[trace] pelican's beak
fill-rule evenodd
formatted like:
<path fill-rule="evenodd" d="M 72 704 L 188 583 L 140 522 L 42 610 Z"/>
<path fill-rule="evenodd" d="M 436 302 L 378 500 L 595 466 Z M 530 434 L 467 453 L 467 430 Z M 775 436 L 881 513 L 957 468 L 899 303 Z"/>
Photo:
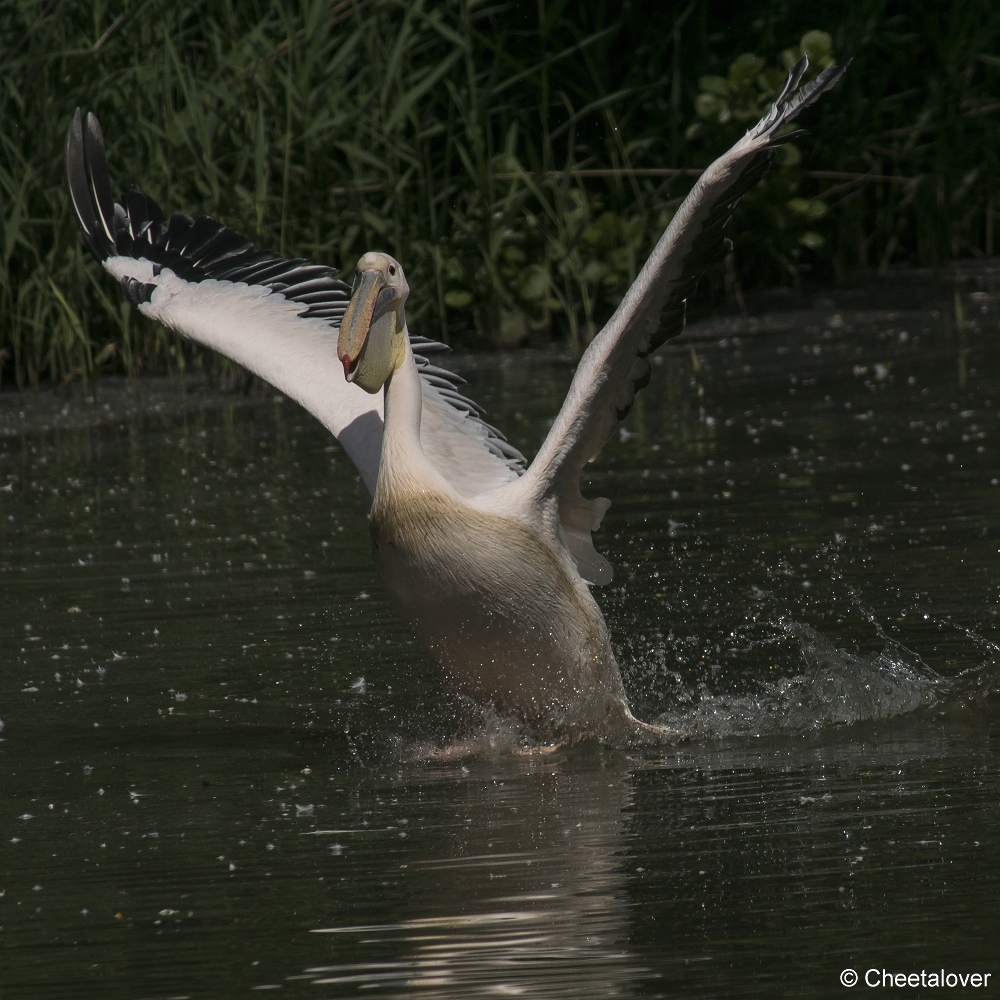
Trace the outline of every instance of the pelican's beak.
<path fill-rule="evenodd" d="M 393 370 L 393 340 L 398 326 L 396 303 L 399 296 L 398 290 L 387 285 L 384 273 L 376 268 L 362 272 L 341 322 L 338 343 L 338 356 L 342 363 L 347 381 L 356 383 L 370 393 L 378 392 Z"/>

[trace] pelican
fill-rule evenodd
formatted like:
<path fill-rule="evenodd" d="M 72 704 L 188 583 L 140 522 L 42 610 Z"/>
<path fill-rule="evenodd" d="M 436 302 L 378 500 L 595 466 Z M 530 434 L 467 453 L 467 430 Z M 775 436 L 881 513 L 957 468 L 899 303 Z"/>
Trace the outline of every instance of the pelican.
<path fill-rule="evenodd" d="M 530 465 L 456 388 L 461 380 L 429 359 L 445 346 L 408 331 L 405 310 L 409 289 L 401 263 L 382 251 L 362 255 L 351 288 L 330 268 L 255 250 L 248 240 L 213 219 L 176 213 L 166 221 L 155 201 L 135 187 L 114 204 L 100 125 L 94 115 L 76 111 L 68 130 L 65 153 L 68 188 L 85 244 L 140 312 L 190 341 L 212 349 L 248 369 L 303 406 L 338 438 L 371 496 L 369 522 L 376 570 L 394 607 L 439 664 L 448 689 L 519 719 L 541 734 L 638 742 L 671 738 L 676 733 L 636 719 L 630 711 L 605 622 L 589 586 L 610 582 L 613 569 L 591 542 L 610 501 L 581 495 L 580 475 L 624 417 L 651 376 L 647 355 L 684 328 L 686 300 L 703 270 L 730 250 L 722 232 L 741 197 L 765 174 L 778 146 L 789 136 L 783 126 L 837 83 L 844 68 L 831 66 L 805 85 L 806 58 L 792 68 L 783 89 L 762 120 L 704 172 L 678 210 L 614 314 L 584 352 L 561 409 Z"/>

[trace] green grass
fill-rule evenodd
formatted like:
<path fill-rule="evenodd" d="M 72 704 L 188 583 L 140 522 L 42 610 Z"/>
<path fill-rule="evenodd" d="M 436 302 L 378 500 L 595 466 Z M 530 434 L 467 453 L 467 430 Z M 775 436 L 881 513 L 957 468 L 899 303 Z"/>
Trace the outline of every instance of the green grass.
<path fill-rule="evenodd" d="M 475 346 L 517 344 L 529 339 L 566 338 L 578 351 L 610 313 L 693 179 L 692 174 L 725 148 L 761 109 L 806 30 L 826 31 L 834 58 L 855 58 L 845 82 L 806 119 L 811 133 L 749 198 L 734 223 L 735 256 L 700 292 L 709 300 L 742 288 L 842 279 L 849 271 L 994 253 L 1000 130 L 1000 14 L 982 0 L 911 4 L 903 16 L 877 0 L 759 5 L 522 2 L 500 5 L 481 0 L 278 0 L 274 3 L 40 0 L 12 0 L 0 7 L 0 379 L 33 385 L 91 379 L 103 370 L 144 371 L 217 364 L 135 314 L 83 252 L 64 191 L 61 160 L 65 128 L 76 105 L 96 111 L 103 123 L 116 191 L 137 181 L 166 208 L 213 214 L 271 249 L 347 267 L 368 248 L 387 249 L 405 264 L 412 291 L 409 320 L 422 333 Z M 813 34 L 814 56 L 825 57 L 827 41 Z"/>

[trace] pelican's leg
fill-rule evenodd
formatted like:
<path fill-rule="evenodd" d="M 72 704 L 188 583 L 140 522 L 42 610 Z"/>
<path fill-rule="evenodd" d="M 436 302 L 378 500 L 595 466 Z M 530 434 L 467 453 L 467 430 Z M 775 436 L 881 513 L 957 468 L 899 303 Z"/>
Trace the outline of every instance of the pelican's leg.
<path fill-rule="evenodd" d="M 684 735 L 679 731 L 664 725 L 643 722 L 633 715 L 624 701 L 619 701 L 613 708 L 608 719 L 608 742 L 614 745 L 651 746 L 678 742 Z"/>

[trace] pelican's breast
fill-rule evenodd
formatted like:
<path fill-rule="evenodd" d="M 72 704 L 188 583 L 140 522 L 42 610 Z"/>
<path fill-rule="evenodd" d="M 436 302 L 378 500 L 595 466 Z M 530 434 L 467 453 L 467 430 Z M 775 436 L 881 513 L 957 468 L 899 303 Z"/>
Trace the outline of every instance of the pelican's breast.
<path fill-rule="evenodd" d="M 377 494 L 370 519 L 376 568 L 399 611 L 410 621 L 416 633 L 438 659 L 453 686 L 462 693 L 540 721 L 559 723 L 569 713 L 576 714 L 595 699 L 605 702 L 611 685 L 618 695 L 620 685 L 602 617 L 585 584 L 573 575 L 571 564 L 520 521 L 478 509 L 455 496 L 439 492 L 414 490 L 394 493 L 388 498 Z"/>

